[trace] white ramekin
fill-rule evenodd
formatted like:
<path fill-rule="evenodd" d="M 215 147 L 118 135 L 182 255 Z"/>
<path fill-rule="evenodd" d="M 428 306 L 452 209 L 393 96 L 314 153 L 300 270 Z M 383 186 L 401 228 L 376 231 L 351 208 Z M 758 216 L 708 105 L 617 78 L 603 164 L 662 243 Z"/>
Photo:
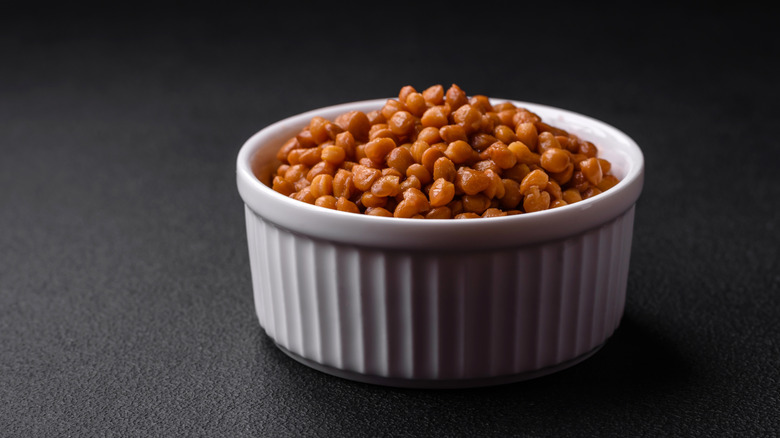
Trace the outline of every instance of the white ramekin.
<path fill-rule="evenodd" d="M 331 120 L 345 111 L 380 109 L 386 98 L 327 107 L 293 116 L 266 127 L 247 140 L 237 157 L 237 186 L 245 205 L 250 264 L 256 310 L 261 326 L 283 351 L 298 361 L 329 374 L 364 382 L 402 387 L 447 388 L 491 385 L 528 379 L 566 368 L 594 354 L 618 327 L 624 309 L 635 205 L 643 186 L 644 158 L 636 142 L 615 128 L 593 118 L 544 105 L 511 101 L 538 114 L 546 123 L 560 127 L 598 145 L 600 156 L 612 162 L 612 172 L 621 180 L 615 187 L 597 196 L 556 209 L 512 216 L 463 220 L 421 220 L 378 217 L 341 212 L 306 204 L 275 192 L 255 176 L 254 170 L 268 177 L 278 148 L 317 115 Z"/>

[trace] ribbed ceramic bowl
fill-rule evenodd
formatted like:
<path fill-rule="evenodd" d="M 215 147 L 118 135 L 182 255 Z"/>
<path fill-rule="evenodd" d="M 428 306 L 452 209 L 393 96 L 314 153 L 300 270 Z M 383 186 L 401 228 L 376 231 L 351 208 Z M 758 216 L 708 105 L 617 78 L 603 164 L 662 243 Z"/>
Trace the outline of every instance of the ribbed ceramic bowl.
<path fill-rule="evenodd" d="M 572 366 L 594 354 L 618 327 L 624 309 L 635 205 L 643 186 L 644 158 L 637 144 L 622 132 L 602 122 L 570 111 L 524 102 L 512 102 L 536 113 L 547 123 L 565 129 L 597 144 L 600 156 L 612 162 L 612 171 L 621 181 L 615 187 L 595 197 L 552 210 L 512 216 L 461 220 L 423 220 L 390 218 L 353 214 L 313 206 L 281 195 L 266 186 L 277 149 L 317 115 L 330 119 L 349 110 L 371 111 L 382 106 L 386 98 L 327 107 L 288 118 L 264 128 L 246 141 L 237 157 L 237 187 L 244 202 L 255 305 L 260 324 L 282 350 L 296 360 L 329 374 L 360 381 L 391 386 L 441 388 L 484 386 L 528 379 Z"/>

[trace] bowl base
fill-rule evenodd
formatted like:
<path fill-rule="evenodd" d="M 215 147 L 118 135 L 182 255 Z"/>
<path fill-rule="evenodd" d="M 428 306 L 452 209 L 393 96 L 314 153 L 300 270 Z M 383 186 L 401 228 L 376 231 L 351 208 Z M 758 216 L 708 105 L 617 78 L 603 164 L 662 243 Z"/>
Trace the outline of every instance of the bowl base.
<path fill-rule="evenodd" d="M 525 381 L 551 374 L 573 366 L 589 358 L 601 349 L 604 342 L 586 353 L 569 360 L 547 367 L 515 374 L 478 378 L 456 379 L 410 379 L 369 375 L 340 369 L 318 363 L 292 352 L 278 344 L 275 344 L 280 350 L 293 359 L 305 365 L 318 371 L 348 380 L 377 385 L 401 388 L 428 389 L 456 389 L 494 386 Z"/>

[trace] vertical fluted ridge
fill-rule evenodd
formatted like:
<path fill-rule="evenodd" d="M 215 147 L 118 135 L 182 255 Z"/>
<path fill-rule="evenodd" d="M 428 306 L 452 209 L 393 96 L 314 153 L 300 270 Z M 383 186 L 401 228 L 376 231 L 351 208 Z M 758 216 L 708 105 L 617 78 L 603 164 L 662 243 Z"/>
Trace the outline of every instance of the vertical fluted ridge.
<path fill-rule="evenodd" d="M 386 252 L 302 237 L 266 222 L 247 209 L 247 228 L 256 310 L 261 325 L 280 346 L 315 363 L 367 375 L 408 379 L 466 379 L 521 373 L 561 363 L 588 352 L 603 342 L 616 329 L 624 308 L 634 210 L 611 223 L 561 242 L 477 253 L 454 253 Z"/>

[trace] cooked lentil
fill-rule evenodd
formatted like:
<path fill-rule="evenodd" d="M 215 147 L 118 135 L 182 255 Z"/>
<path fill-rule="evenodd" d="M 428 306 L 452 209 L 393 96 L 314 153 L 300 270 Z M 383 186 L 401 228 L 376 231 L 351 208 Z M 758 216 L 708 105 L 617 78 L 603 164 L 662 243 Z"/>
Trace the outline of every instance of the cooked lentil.
<path fill-rule="evenodd" d="M 409 84 L 401 88 L 397 98 L 389 98 L 382 107 L 370 112 L 348 111 L 331 121 L 317 116 L 294 137 L 285 142 L 277 154 L 278 164 L 272 176 L 272 190 L 297 200 L 330 209 L 385 217 L 437 219 L 495 217 L 535 212 L 567 205 L 595 196 L 615 186 L 620 181 L 611 172 L 611 162 L 599 157 L 596 145 L 562 129 L 543 122 L 537 114 L 509 102 L 493 103 L 484 95 L 469 96 L 455 83 L 446 89 L 438 83 L 419 92 Z"/>

